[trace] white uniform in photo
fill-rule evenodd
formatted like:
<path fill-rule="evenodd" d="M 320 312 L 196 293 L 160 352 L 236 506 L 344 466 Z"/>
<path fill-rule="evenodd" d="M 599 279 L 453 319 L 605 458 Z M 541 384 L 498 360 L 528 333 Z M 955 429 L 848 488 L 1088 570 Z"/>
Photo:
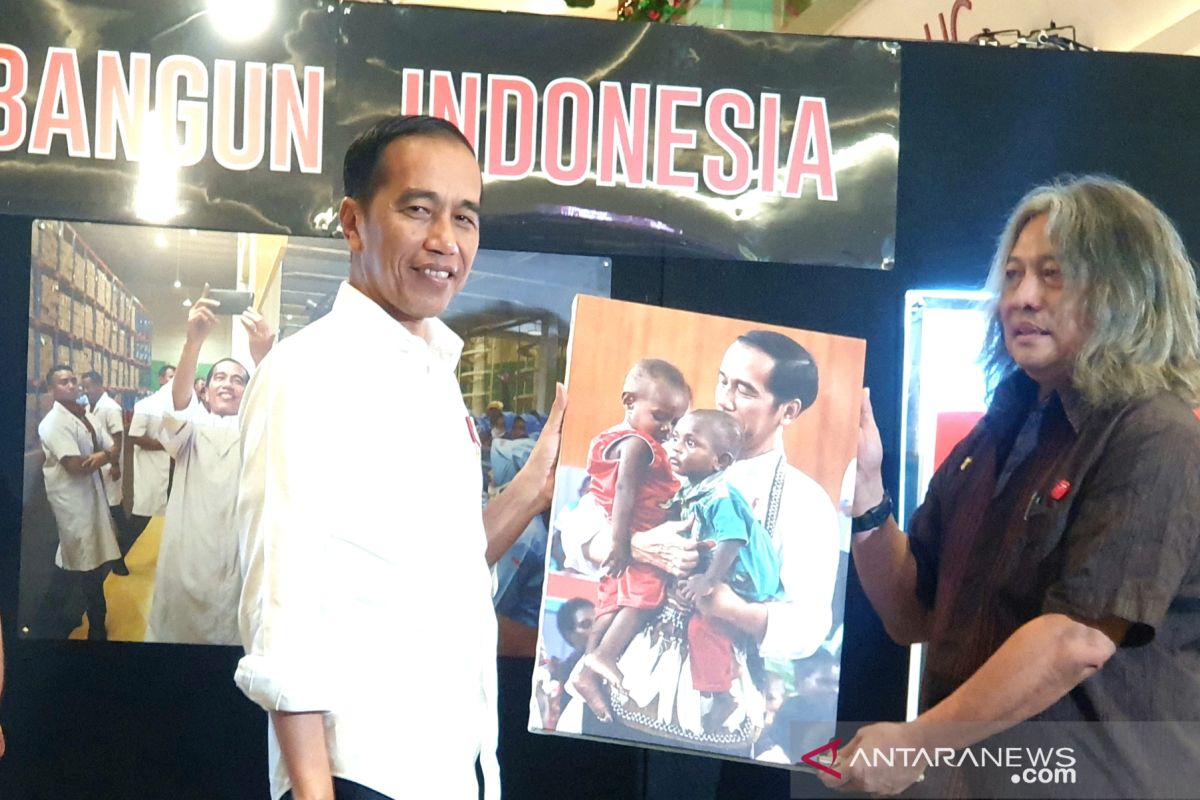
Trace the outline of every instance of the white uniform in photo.
<path fill-rule="evenodd" d="M 237 533 L 233 520 L 240 464 L 238 416 L 217 416 L 206 410 L 193 396 L 191 405 L 180 412 L 169 408 L 162 418 L 165 449 L 175 460 L 174 486 L 167 504 L 165 523 L 157 562 L 154 597 L 145 641 L 233 645 L 239 643 L 237 616 L 241 584 L 237 551 Z"/>
<path fill-rule="evenodd" d="M 132 515 L 146 517 L 165 515 L 168 495 L 171 455 L 165 450 L 147 450 L 135 444 L 133 460 L 133 494 Z M 146 436 L 159 440 L 163 425 L 163 414 L 171 399 L 169 383 L 165 388 L 135 403 L 128 433 L 129 438 Z"/>
<path fill-rule="evenodd" d="M 101 396 L 90 413 L 94 426 L 98 433 L 102 428 L 110 438 L 107 446 L 111 446 L 113 436 L 124 432 L 123 419 L 123 411 L 120 405 L 105 392 Z M 105 490 L 109 506 L 121 505 L 123 499 L 122 479 L 111 478 L 111 465 L 106 465 L 99 470 Z"/>
<path fill-rule="evenodd" d="M 107 498 L 98 471 L 85 475 L 71 475 L 62 465 L 62 459 L 74 456 L 87 457 L 96 451 L 92 436 L 81 419 L 56 402 L 37 428 L 44 455 L 43 472 L 47 496 L 57 524 L 60 539 L 55 564 L 64 569 L 74 571 L 90 571 L 121 556 L 111 521 Z"/>

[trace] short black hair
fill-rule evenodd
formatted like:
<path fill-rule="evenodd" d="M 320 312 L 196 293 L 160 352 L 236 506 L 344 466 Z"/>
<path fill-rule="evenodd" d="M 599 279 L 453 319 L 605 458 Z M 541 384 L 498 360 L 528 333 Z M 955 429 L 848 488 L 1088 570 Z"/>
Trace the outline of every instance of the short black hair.
<path fill-rule="evenodd" d="M 687 398 L 689 403 L 692 397 L 692 391 L 681 371 L 673 364 L 665 360 L 656 358 L 643 358 L 634 364 L 627 374 L 624 384 L 627 390 L 631 384 L 646 381 L 651 381 L 663 384 L 681 393 Z"/>
<path fill-rule="evenodd" d="M 98 384 L 103 385 L 103 377 L 97 372 L 93 370 L 82 373 L 81 380 L 86 379 Z"/>
<path fill-rule="evenodd" d="M 583 608 L 594 608 L 594 604 L 589 600 L 582 598 L 573 598 L 565 601 L 561 604 L 556 614 L 556 627 L 564 639 L 574 630 L 574 618 L 577 611 Z"/>
<path fill-rule="evenodd" d="M 474 149 L 464 135 L 455 125 L 441 118 L 424 115 L 395 115 L 384 118 L 357 136 L 347 149 L 343 164 L 343 176 L 344 194 L 362 203 L 369 200 L 381 182 L 379 166 L 383 152 L 392 141 L 401 138 L 415 136 L 439 137 L 460 143 L 474 155 Z"/>
<path fill-rule="evenodd" d="M 250 377 L 249 370 L 237 360 L 231 357 L 227 357 L 220 359 L 212 364 L 204 380 L 206 388 L 210 385 L 213 373 L 218 365 L 223 363 L 230 362 L 236 364 L 244 372 L 247 382 Z"/>
<path fill-rule="evenodd" d="M 767 389 L 773 394 L 777 407 L 796 399 L 800 401 L 802 412 L 816 400 L 819 382 L 817 365 L 807 350 L 788 336 L 773 331 L 761 330 L 752 330 L 738 337 L 737 341 L 762 352 L 773 360 L 774 365 L 767 382 Z"/>
<path fill-rule="evenodd" d="M 52 366 L 46 374 L 45 382 L 47 386 L 52 382 L 55 374 L 64 371 L 73 373 L 73 368 L 66 364 L 59 363 Z"/>
<path fill-rule="evenodd" d="M 727 453 L 736 461 L 740 456 L 743 433 L 742 425 L 730 414 L 718 409 L 699 409 L 688 412 L 686 416 L 692 418 L 696 429 L 707 441 L 708 446 L 719 455 Z"/>
<path fill-rule="evenodd" d="M 161 379 L 168 370 L 172 370 L 173 371 L 177 369 L 175 365 L 171 364 L 165 364 L 159 369 L 157 375 Z"/>

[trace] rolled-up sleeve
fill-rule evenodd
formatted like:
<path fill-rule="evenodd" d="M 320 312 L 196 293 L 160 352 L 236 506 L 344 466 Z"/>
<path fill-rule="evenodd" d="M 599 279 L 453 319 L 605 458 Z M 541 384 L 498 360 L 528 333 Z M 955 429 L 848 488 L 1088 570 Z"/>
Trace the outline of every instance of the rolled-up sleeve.
<path fill-rule="evenodd" d="M 239 609 L 239 627 L 245 653 L 236 670 L 235 683 L 254 702 L 266 709 L 289 712 L 327 712 L 335 709 L 333 659 L 320 592 L 337 589 L 322 582 L 323 525 L 330 523 L 324 510 L 332 500 L 316 486 L 317 457 L 302 425 L 306 411 L 295 406 L 300 400 L 287 394 L 286 371 L 272 369 L 269 358 L 254 376 L 246 392 L 241 411 L 242 465 L 236 514 L 243 585 Z M 309 419 L 308 431 L 316 428 Z"/>
<path fill-rule="evenodd" d="M 74 437 L 69 429 L 63 424 L 54 424 L 60 421 L 57 413 L 53 418 L 47 417 L 48 422 L 44 420 L 39 427 L 39 436 L 46 451 L 57 461 L 61 462 L 64 458 L 83 455 L 78 440 Z"/>
<path fill-rule="evenodd" d="M 1162 400 L 1133 409 L 1112 435 L 1094 469 L 1080 488 L 1065 535 L 1065 560 L 1059 579 L 1047 589 L 1043 604 L 1044 613 L 1062 613 L 1086 619 L 1120 618 L 1132 624 L 1124 644 L 1137 646 L 1151 641 L 1190 571 L 1194 570 L 1200 531 L 1200 425 L 1181 404 Z"/>

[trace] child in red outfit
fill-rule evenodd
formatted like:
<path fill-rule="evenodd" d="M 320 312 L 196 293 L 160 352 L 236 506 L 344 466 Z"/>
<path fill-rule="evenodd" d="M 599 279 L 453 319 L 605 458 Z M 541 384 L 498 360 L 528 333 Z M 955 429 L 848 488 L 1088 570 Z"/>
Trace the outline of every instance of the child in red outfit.
<path fill-rule="evenodd" d="M 680 487 L 662 445 L 690 404 L 691 391 L 677 367 L 658 359 L 644 359 L 636 363 L 625 378 L 621 398 L 626 413 L 624 422 L 599 434 L 590 444 L 587 468 L 590 479 L 588 492 L 607 515 L 612 527 L 612 551 L 604 563 L 607 574 L 600 580 L 592 634 L 573 687 L 602 722 L 612 719 L 601 689 L 601 679 L 619 687 L 623 678 L 616 663 L 646 618 L 664 602 L 666 573 L 648 565 L 632 562 L 630 541 L 634 532 L 648 530 L 668 520 L 670 502 Z"/>

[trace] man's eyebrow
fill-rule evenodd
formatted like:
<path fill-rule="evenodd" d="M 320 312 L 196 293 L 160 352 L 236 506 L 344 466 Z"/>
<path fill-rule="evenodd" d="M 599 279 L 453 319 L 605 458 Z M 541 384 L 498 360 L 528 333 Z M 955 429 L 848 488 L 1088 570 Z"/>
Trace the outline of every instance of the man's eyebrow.
<path fill-rule="evenodd" d="M 397 204 L 405 204 L 417 200 L 425 200 L 435 202 L 439 200 L 438 194 L 432 190 L 420 189 L 409 189 L 402 193 L 397 199 Z"/>
<path fill-rule="evenodd" d="M 423 200 L 435 203 L 441 203 L 441 197 L 436 191 L 425 189 L 409 189 L 402 193 L 397 199 L 397 204 L 402 205 L 419 200 Z M 472 212 L 477 215 L 481 215 L 481 207 L 479 203 L 471 200 L 464 200 L 459 203 L 459 208 Z"/>

